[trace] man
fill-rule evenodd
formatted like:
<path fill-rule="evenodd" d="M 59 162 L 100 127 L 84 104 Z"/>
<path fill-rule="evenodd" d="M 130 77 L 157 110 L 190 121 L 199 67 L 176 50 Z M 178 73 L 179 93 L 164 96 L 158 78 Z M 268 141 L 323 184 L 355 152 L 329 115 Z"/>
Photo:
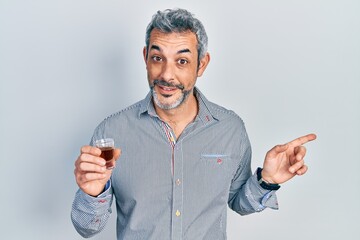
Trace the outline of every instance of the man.
<path fill-rule="evenodd" d="M 79 189 L 75 197 L 72 210 L 72 221 L 77 231 L 84 237 L 90 237 L 103 229 L 110 214 L 112 201 L 115 195 L 117 214 L 117 239 L 197 239 L 215 240 L 226 239 L 226 216 L 227 206 L 242 215 L 261 211 L 268 207 L 277 210 L 277 202 L 275 193 L 283 183 L 295 176 L 304 174 L 307 170 L 304 160 L 306 150 L 302 145 L 316 138 L 314 134 L 306 135 L 284 145 L 277 145 L 267 153 L 262 169 L 258 168 L 254 174 L 251 171 L 251 149 L 248 137 L 242 121 L 235 113 L 208 101 L 195 85 L 197 78 L 203 74 L 210 60 L 210 56 L 207 50 L 207 36 L 203 25 L 186 10 L 177 9 L 156 12 L 147 28 L 146 37 L 146 44 L 143 51 L 150 91 L 145 99 L 105 119 L 95 130 L 90 146 L 84 146 L 75 164 L 75 176 Z M 95 141 L 102 138 L 114 138 L 116 145 L 113 161 L 119 158 L 115 169 L 106 169 L 104 159 L 100 158 L 101 150 L 93 146 Z"/>

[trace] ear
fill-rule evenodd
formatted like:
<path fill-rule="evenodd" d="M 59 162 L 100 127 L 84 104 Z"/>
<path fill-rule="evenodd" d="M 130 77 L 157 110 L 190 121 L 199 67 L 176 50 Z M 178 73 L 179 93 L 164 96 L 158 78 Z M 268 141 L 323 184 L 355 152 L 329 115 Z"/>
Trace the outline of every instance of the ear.
<path fill-rule="evenodd" d="M 198 69 L 197 76 L 200 77 L 201 77 L 210 61 L 210 53 L 209 55 L 208 51 L 202 59 L 200 59 L 200 63 Z"/>
<path fill-rule="evenodd" d="M 146 65 L 147 61 L 147 57 L 146 59 L 147 55 L 146 57 L 147 53 L 147 52 L 146 45 L 143 49 L 143 57 Z"/>

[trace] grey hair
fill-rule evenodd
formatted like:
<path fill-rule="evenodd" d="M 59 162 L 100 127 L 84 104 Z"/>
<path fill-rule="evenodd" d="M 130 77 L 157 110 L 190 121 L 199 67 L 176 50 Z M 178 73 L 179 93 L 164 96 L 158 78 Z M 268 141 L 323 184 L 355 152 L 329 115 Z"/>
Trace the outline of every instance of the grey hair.
<path fill-rule="evenodd" d="M 198 41 L 197 47 L 198 53 L 198 60 L 202 59 L 205 55 L 207 51 L 208 42 L 208 38 L 203 24 L 188 11 L 184 9 L 167 9 L 163 11 L 159 11 L 153 16 L 151 21 L 147 27 L 146 32 L 146 40 L 145 38 L 147 53 L 148 53 L 149 44 L 151 31 L 154 29 L 157 29 L 165 33 L 170 33 L 175 32 L 180 33 L 188 31 L 195 33 Z"/>

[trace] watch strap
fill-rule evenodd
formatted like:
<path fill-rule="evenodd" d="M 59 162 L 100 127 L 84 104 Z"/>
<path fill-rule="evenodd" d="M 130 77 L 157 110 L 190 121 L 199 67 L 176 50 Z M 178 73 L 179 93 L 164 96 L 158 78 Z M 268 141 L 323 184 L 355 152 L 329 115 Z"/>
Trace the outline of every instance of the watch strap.
<path fill-rule="evenodd" d="M 262 168 L 258 168 L 257 171 L 257 179 L 260 185 L 263 189 L 270 190 L 277 190 L 281 187 L 280 186 L 279 184 L 272 184 L 267 182 L 263 179 L 261 174 L 262 172 Z"/>

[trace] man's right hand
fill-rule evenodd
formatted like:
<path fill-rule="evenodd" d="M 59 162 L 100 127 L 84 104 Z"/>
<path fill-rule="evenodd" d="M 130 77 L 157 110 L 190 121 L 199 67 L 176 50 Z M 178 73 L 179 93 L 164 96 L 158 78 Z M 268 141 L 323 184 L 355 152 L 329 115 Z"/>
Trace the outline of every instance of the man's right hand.
<path fill-rule="evenodd" d="M 113 169 L 107 169 L 105 165 L 106 161 L 100 157 L 101 153 L 101 149 L 91 146 L 83 146 L 81 149 L 81 153 L 77 159 L 75 163 L 75 168 L 74 172 L 77 184 L 82 191 L 90 195 L 95 197 L 102 193 L 108 180 L 109 180 Z M 112 161 L 116 161 L 119 157 L 121 153 L 121 149 L 114 149 L 114 157 Z"/>

